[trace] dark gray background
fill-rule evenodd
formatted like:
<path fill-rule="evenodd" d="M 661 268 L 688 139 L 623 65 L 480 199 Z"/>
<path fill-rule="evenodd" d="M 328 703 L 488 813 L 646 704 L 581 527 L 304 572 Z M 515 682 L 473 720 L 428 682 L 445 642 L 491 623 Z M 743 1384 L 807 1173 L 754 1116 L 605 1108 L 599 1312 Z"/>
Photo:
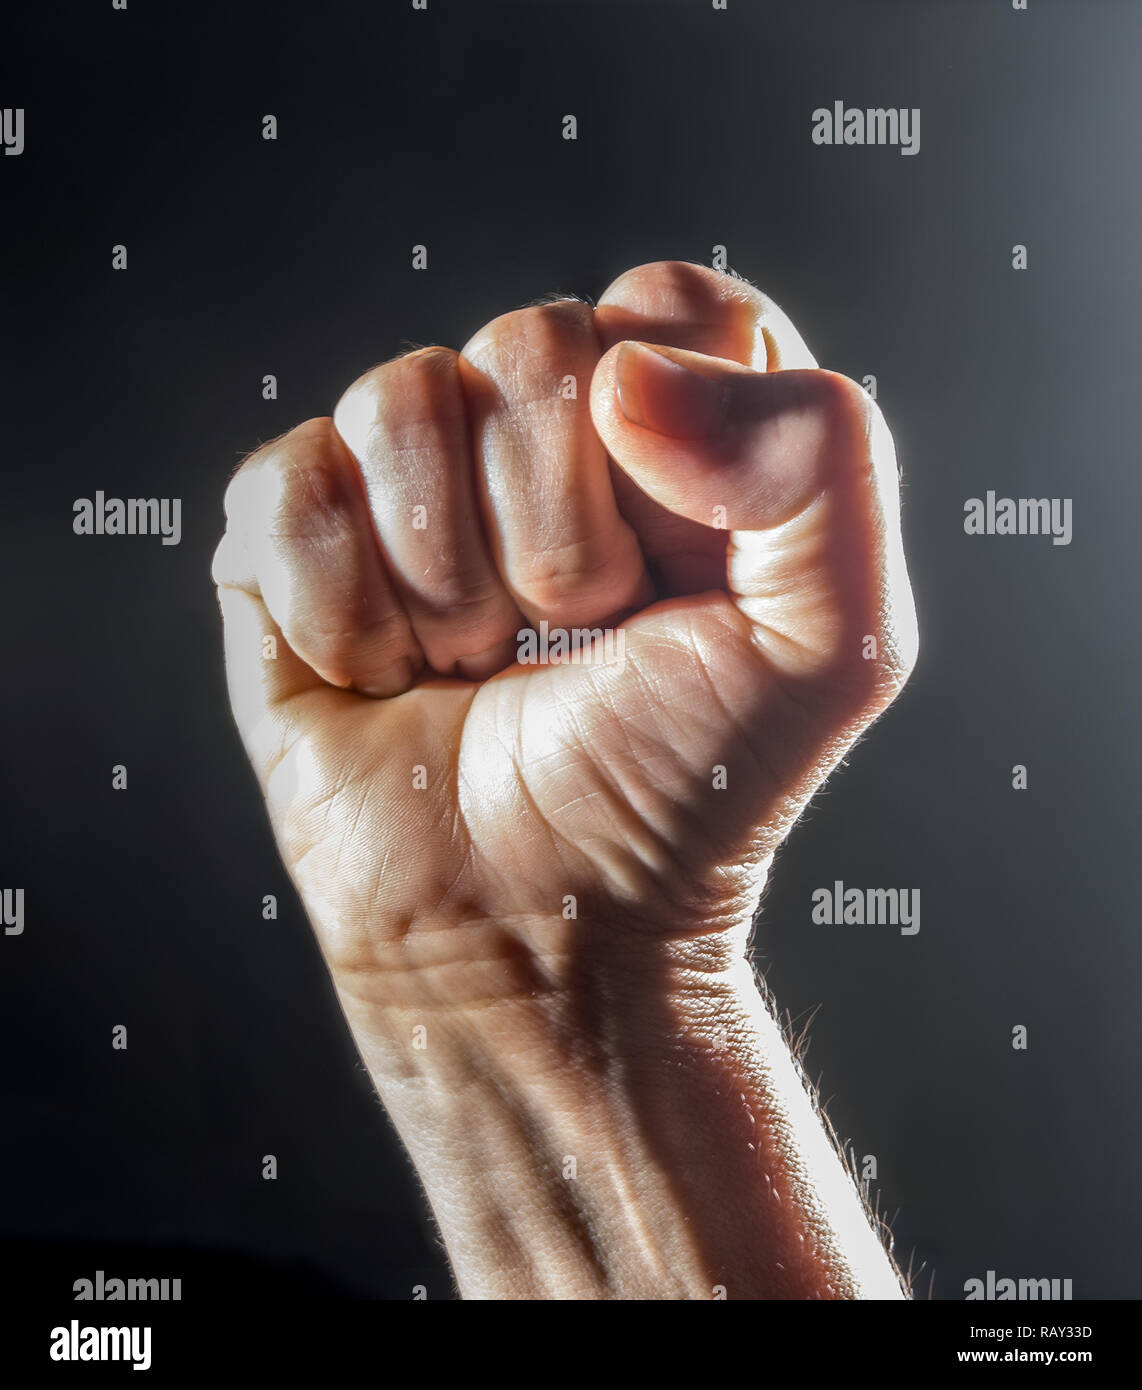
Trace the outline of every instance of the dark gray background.
<path fill-rule="evenodd" d="M 858 378 L 874 372 L 905 471 L 905 531 L 923 635 L 920 665 L 906 694 L 821 793 L 779 859 L 759 947 L 781 1007 L 812 1026 L 809 1059 L 839 1133 L 878 1158 L 882 1201 L 922 1297 L 958 1298 L 971 1275 L 1072 1278 L 1075 1298 L 1139 1296 L 1139 856 L 1132 835 L 1138 796 L 1138 382 L 1142 6 L 1124 3 L 862 0 L 605 3 L 379 2 L 132 4 L 124 14 L 106 4 L 27 7 L 0 53 L 0 102 L 26 108 L 26 153 L 0 160 L 5 295 L 0 530 L 5 665 L 2 885 L 26 888 L 26 933 L 0 939 L 0 1227 L 19 1268 L 58 1292 L 100 1267 L 122 1275 L 184 1275 L 184 1297 L 271 1285 L 408 1298 L 414 1283 L 447 1298 L 451 1283 L 415 1181 L 355 1055 L 306 924 L 286 882 L 228 715 L 209 567 L 226 479 L 246 449 L 331 406 L 349 380 L 410 342 L 460 344 L 487 318 L 550 290 L 596 295 L 625 267 L 667 256 L 709 262 L 714 243 L 790 312 L 823 364 Z M 963 500 L 991 488 L 1004 495 L 1074 498 L 1074 543 L 964 536 Z M 921 153 L 812 146 L 810 111 L 835 102 L 922 108 Z M 183 542 L 74 536 L 71 503 L 100 487 L 110 495 L 183 497 Z M 810 924 L 810 892 L 833 882 L 921 889 L 921 933 Z M 429 244 L 430 271 L 409 269 L 413 242 Z M 282 897 L 279 921 L 260 919 L 266 892 Z M 1012 764 L 1029 766 L 1030 790 L 1011 790 Z M 1013 243 L 1029 246 L 1030 270 L 1011 270 Z M 281 122 L 277 144 L 259 138 L 266 112 Z M 260 399 L 266 372 L 279 376 L 281 400 Z M 579 117 L 578 143 L 559 138 L 566 112 Z M 129 1051 L 111 1051 L 115 1023 L 129 1025 Z M 114 763 L 128 765 L 129 791 L 111 791 Z M 110 270 L 116 242 L 129 246 L 129 271 Z M 259 1160 L 272 1151 L 281 1177 L 263 1183 Z M 1013 1025 L 1029 1027 L 1029 1051 L 1010 1048 Z"/>

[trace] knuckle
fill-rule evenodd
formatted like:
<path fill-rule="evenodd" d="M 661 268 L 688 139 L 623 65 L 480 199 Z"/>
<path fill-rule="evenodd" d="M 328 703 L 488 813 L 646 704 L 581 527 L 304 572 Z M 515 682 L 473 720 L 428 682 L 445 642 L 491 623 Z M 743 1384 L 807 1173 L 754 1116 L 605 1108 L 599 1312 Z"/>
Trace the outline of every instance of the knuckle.
<path fill-rule="evenodd" d="M 736 275 L 703 264 L 678 260 L 663 260 L 637 266 L 623 273 L 605 290 L 598 303 L 627 307 L 648 308 L 698 325 L 723 318 L 728 308 L 743 307 L 757 314 L 762 314 L 771 302 L 748 281 Z"/>
<path fill-rule="evenodd" d="M 228 524 L 242 524 L 248 520 L 252 495 L 255 491 L 258 471 L 261 465 L 257 460 L 257 455 L 251 455 L 243 462 L 226 487 L 223 497 L 224 514 Z"/>
<path fill-rule="evenodd" d="M 695 307 L 715 293 L 726 278 L 723 273 L 701 264 L 679 260 L 663 260 L 643 264 L 631 268 L 621 274 L 609 285 L 600 298 L 600 303 L 613 303 L 625 304 L 633 300 L 640 300 L 651 294 L 665 298 L 669 302 L 692 303 Z"/>
<path fill-rule="evenodd" d="M 579 300 L 566 299 L 514 310 L 493 319 L 470 338 L 461 351 L 461 356 L 471 364 L 495 375 L 506 367 L 510 370 L 534 370 L 535 364 L 546 364 L 586 350 L 597 353 L 592 308 Z"/>
<path fill-rule="evenodd" d="M 431 578 L 426 585 L 433 607 L 446 611 L 449 616 L 463 614 L 470 617 L 500 605 L 506 596 L 497 579 L 491 575 L 450 566 Z"/>
<path fill-rule="evenodd" d="M 866 390 L 851 378 L 827 369 L 815 369 L 812 374 L 819 402 L 827 417 L 830 427 L 840 438 L 850 442 L 866 442 L 870 436 L 876 404 Z"/>
<path fill-rule="evenodd" d="M 227 587 L 247 587 L 252 583 L 252 579 L 246 572 L 250 566 L 242 564 L 242 550 L 232 530 L 227 530 L 218 543 L 213 553 L 211 565 L 211 579 L 216 588 Z"/>
<path fill-rule="evenodd" d="M 578 576 L 572 572 L 549 566 L 536 565 L 523 572 L 513 575 L 513 585 L 528 605 L 548 613 L 559 612 L 579 590 Z"/>
<path fill-rule="evenodd" d="M 352 526 L 358 504 L 359 484 L 336 445 L 332 421 L 317 425 L 295 441 L 295 446 L 277 453 L 267 462 L 265 476 L 266 532 L 280 540 L 307 540 L 343 532 Z"/>
<path fill-rule="evenodd" d="M 375 432 L 382 429 L 399 436 L 395 443 L 414 443 L 429 430 L 438 430 L 440 423 L 464 413 L 458 370 L 458 354 L 450 348 L 434 345 L 420 348 L 375 367 L 354 381 L 341 396 L 334 410 L 333 423 L 340 438 L 358 459 L 370 451 Z"/>
<path fill-rule="evenodd" d="M 307 648 L 313 652 L 323 671 L 328 672 L 336 685 L 348 686 L 364 670 L 378 673 L 398 667 L 403 662 L 411 664 L 414 649 L 407 621 L 402 613 L 394 612 L 378 616 L 361 615 L 355 622 L 352 613 L 341 610 L 325 613 L 308 627 L 305 640 Z"/>
<path fill-rule="evenodd" d="M 637 266 L 617 278 L 598 300 L 603 322 L 627 336 L 645 337 L 647 333 L 637 331 L 638 319 L 664 326 L 665 341 L 679 347 L 691 347 L 743 362 L 754 360 L 759 326 L 768 314 L 768 300 L 746 280 L 725 271 L 686 261 L 668 260 Z"/>
<path fill-rule="evenodd" d="M 512 561 L 511 574 L 512 586 L 530 606 L 551 613 L 559 613 L 569 607 L 615 607 L 606 601 L 609 596 L 625 591 L 622 570 L 628 558 L 621 550 L 603 549 L 592 540 L 579 540 L 518 556 Z"/>
<path fill-rule="evenodd" d="M 249 522 L 260 501 L 276 493 L 285 474 L 298 468 L 304 458 L 318 458 L 328 453 L 333 437 L 332 420 L 325 416 L 306 421 L 280 436 L 260 446 L 248 455 L 230 481 L 224 495 L 224 509 L 227 519 L 232 522 Z"/>

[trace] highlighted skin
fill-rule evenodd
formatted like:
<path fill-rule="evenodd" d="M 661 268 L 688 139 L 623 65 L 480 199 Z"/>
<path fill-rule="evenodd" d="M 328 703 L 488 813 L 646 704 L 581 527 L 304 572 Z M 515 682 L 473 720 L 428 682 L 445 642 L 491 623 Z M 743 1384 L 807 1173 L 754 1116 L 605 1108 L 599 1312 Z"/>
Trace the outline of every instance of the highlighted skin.
<path fill-rule="evenodd" d="M 902 687 L 916 656 L 916 628 L 900 542 L 896 459 L 880 410 L 854 382 L 819 369 L 786 316 L 748 283 L 687 263 L 655 263 L 624 273 L 592 307 L 570 300 L 514 311 L 485 325 L 460 352 L 432 346 L 375 368 L 347 389 L 330 418 L 309 421 L 247 459 L 226 493 L 227 529 L 215 559 L 232 705 L 285 861 L 306 907 L 361 1054 L 425 1184 L 464 1297 L 771 1298 L 902 1297 L 900 1283 L 744 961 L 749 929 L 774 851 L 820 782 Z M 518 661 L 522 633 L 580 630 L 622 631 L 622 660 Z"/>

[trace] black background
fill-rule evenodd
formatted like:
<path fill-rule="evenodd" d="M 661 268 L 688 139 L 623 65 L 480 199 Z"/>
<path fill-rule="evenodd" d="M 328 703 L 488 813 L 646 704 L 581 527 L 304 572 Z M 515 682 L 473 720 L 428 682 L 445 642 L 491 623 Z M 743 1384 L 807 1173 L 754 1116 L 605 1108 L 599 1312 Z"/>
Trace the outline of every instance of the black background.
<path fill-rule="evenodd" d="M 420 14 L 407 3 L 102 3 L 13 7 L 0 54 L 0 103 L 26 108 L 26 152 L 3 159 L 3 500 L 0 506 L 4 679 L 2 885 L 26 889 L 25 934 L 0 938 L 0 1219 L 8 1274 L 65 1295 L 81 1275 L 183 1276 L 184 1298 L 271 1287 L 409 1299 L 414 1284 L 450 1298 L 451 1279 L 414 1178 L 355 1055 L 314 942 L 280 866 L 227 710 L 210 564 L 226 481 L 246 450 L 332 405 L 354 376 L 412 343 L 460 344 L 488 318 L 553 290 L 596 296 L 625 267 L 666 257 L 709 263 L 715 244 L 788 311 L 823 364 L 858 378 L 874 373 L 905 473 L 905 534 L 921 623 L 922 659 L 907 693 L 828 784 L 779 858 L 758 950 L 782 1009 L 812 1028 L 808 1059 L 839 1133 L 878 1161 L 880 1196 L 921 1297 L 960 1299 L 969 1276 L 1070 1277 L 1076 1299 L 1140 1295 L 1138 850 L 1138 383 L 1142 6 L 1133 3 L 983 0 L 835 0 L 560 3 L 435 0 Z M 921 889 L 921 933 L 811 925 L 810 892 L 834 881 Z M 1003 495 L 1074 498 L 1074 542 L 964 536 L 963 500 L 991 489 Z M 922 108 L 921 153 L 813 146 L 811 110 L 834 103 Z M 183 498 L 183 541 L 73 535 L 73 502 L 95 493 Z M 280 920 L 261 920 L 263 894 L 279 894 Z M 1029 246 L 1029 270 L 1011 269 L 1012 244 Z M 409 267 L 416 242 L 429 246 L 428 272 Z M 1013 764 L 1028 765 L 1029 790 L 1011 790 Z M 578 142 L 561 139 L 563 114 L 578 116 Z M 128 1051 L 111 1050 L 113 1025 L 129 1027 Z M 111 270 L 114 244 L 128 246 L 129 270 Z M 262 400 L 264 374 L 278 376 L 280 400 Z M 1012 1051 L 1014 1025 L 1028 1026 L 1030 1050 Z M 277 143 L 260 138 L 265 113 L 279 119 Z M 279 1180 L 261 1180 L 265 1153 L 278 1156 Z"/>

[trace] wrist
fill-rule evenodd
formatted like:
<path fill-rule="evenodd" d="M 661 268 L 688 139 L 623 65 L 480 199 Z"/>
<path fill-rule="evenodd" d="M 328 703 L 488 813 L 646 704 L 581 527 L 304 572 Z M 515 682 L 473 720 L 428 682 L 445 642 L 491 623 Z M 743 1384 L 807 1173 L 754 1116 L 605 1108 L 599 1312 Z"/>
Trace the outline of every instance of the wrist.
<path fill-rule="evenodd" d="M 757 991 L 743 961 L 746 923 L 686 934 L 631 927 L 615 916 L 604 925 L 548 919 L 466 923 L 428 928 L 370 947 L 369 968 L 331 969 L 339 997 L 377 1085 L 418 1080 L 443 1087 L 465 1084 L 475 1063 L 487 1068 L 492 1059 L 523 1081 L 602 1071 L 616 1062 L 633 1069 L 679 1049 L 724 1050 L 734 1038 L 734 1021 Z"/>
<path fill-rule="evenodd" d="M 428 996 L 377 1015 L 352 994 L 341 995 L 366 1064 L 420 1174 L 445 1237 L 462 1290 L 467 1297 L 780 1298 L 900 1297 L 897 1275 L 869 1225 L 856 1191 L 812 1107 L 779 1029 L 765 1009 L 744 959 L 715 936 L 696 943 L 659 943 L 652 954 L 608 948 L 579 982 L 565 965 L 547 967 L 560 986 L 512 992 L 432 1010 Z"/>

